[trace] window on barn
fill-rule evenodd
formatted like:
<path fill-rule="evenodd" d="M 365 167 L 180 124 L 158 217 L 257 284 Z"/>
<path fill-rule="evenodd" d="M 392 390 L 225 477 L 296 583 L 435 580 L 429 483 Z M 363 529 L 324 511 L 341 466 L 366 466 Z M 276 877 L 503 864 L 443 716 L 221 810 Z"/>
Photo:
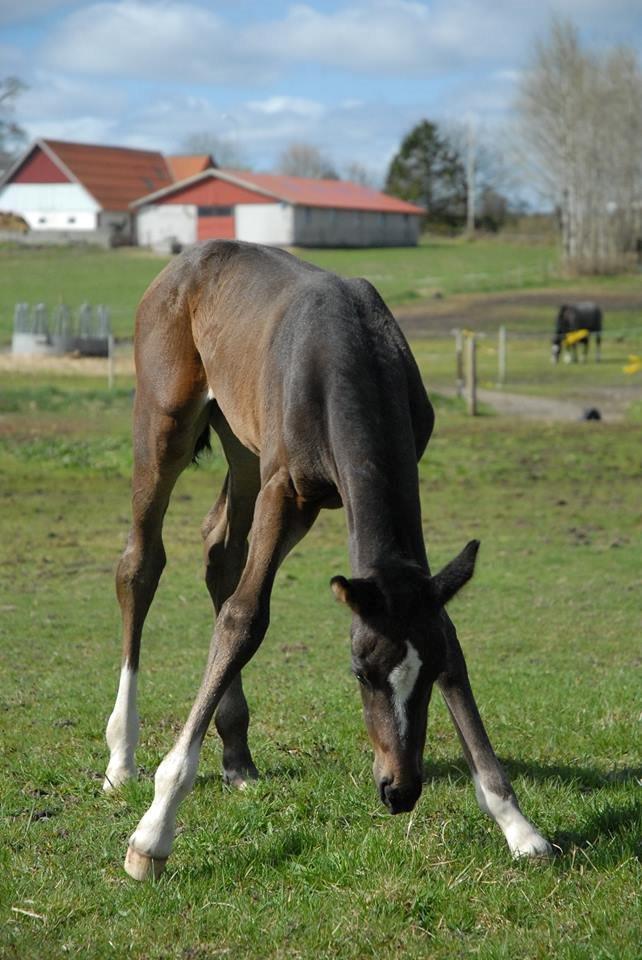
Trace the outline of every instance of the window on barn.
<path fill-rule="evenodd" d="M 233 213 L 233 206 L 198 206 L 198 215 L 203 217 L 224 216 L 231 216 Z"/>
<path fill-rule="evenodd" d="M 47 222 L 47 218 L 43 216 L 42 216 L 38 218 L 38 223 L 42 223 L 43 224 Z"/>
<path fill-rule="evenodd" d="M 76 218 L 75 216 L 71 216 L 67 218 L 67 222 L 70 224 L 72 224 L 76 222 Z"/>

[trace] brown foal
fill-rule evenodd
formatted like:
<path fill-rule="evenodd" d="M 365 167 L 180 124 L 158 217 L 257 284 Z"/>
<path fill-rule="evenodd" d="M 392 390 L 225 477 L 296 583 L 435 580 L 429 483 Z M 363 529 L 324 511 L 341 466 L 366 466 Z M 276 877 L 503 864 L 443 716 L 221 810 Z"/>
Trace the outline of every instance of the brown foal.
<path fill-rule="evenodd" d="M 352 578 L 333 577 L 332 592 L 352 610 L 352 667 L 361 688 L 366 726 L 374 748 L 374 776 L 382 800 L 392 813 L 411 810 L 420 795 L 429 697 L 436 681 L 451 714 L 473 776 L 479 805 L 499 824 L 514 855 L 545 856 L 552 848 L 521 812 L 507 776 L 495 757 L 474 701 L 456 631 L 443 606 L 472 575 L 478 544 L 475 540 L 437 575 L 430 574 L 422 532 L 417 465 L 430 437 L 435 417 L 410 350 L 392 315 L 369 282 L 339 278 L 279 250 L 231 241 L 212 241 L 193 248 L 169 264 L 143 296 L 136 318 L 135 355 L 137 379 L 134 419 L 133 525 L 116 577 L 123 622 L 123 658 L 118 695 L 105 733 L 111 754 L 104 785 L 108 791 L 136 775 L 134 753 L 138 737 L 136 688 L 142 628 L 165 562 L 161 527 L 175 481 L 207 441 L 210 427 L 218 434 L 229 468 L 222 491 L 203 524 L 207 584 L 216 612 L 216 624 L 202 684 L 183 730 L 156 772 L 154 800 L 130 840 L 124 869 L 137 880 L 160 875 L 172 848 L 178 806 L 194 783 L 202 741 L 213 716 L 222 742 L 225 780 L 240 787 L 258 776 L 247 741 L 249 715 L 240 672 L 258 648 L 268 627 L 271 589 L 279 564 L 312 525 L 321 508 L 345 506 Z"/>

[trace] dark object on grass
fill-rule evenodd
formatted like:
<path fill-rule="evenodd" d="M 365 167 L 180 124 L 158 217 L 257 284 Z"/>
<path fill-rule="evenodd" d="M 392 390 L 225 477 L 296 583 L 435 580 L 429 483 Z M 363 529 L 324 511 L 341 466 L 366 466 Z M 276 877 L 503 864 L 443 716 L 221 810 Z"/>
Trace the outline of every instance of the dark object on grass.
<path fill-rule="evenodd" d="M 584 410 L 581 419 L 585 421 L 598 421 L 603 420 L 599 409 L 595 407 L 591 407 Z"/>

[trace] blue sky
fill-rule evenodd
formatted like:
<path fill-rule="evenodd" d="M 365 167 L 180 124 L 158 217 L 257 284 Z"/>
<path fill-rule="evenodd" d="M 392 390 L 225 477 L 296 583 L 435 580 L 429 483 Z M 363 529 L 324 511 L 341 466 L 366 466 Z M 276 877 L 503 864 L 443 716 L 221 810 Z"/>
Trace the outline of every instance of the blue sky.
<path fill-rule="evenodd" d="M 272 170 L 281 151 L 291 141 L 307 141 L 322 148 L 341 172 L 356 161 L 380 178 L 404 133 L 423 117 L 449 124 L 473 120 L 486 138 L 502 138 L 520 77 L 536 39 L 545 35 L 553 12 L 574 20 L 587 47 L 599 48 L 624 42 L 642 52 L 642 0 L 559 0 L 554 5 L 536 0 L 308 0 L 304 2 L 237 0 L 98 0 L 80 3 L 55 0 L 0 0 L 0 75 L 18 74 L 30 87 L 19 100 L 17 117 L 31 138 L 46 136 L 87 142 L 121 144 L 178 152 L 190 134 L 208 132 L 229 143 L 256 169 Z"/>

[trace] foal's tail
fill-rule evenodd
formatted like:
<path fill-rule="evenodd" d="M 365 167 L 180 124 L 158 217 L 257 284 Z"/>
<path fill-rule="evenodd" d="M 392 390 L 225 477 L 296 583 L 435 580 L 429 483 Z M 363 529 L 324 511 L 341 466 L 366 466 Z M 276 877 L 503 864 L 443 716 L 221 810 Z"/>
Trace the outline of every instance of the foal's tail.
<path fill-rule="evenodd" d="M 198 465 L 200 458 L 204 453 L 211 452 L 211 430 L 209 422 L 197 439 L 194 450 L 191 463 Z"/>

